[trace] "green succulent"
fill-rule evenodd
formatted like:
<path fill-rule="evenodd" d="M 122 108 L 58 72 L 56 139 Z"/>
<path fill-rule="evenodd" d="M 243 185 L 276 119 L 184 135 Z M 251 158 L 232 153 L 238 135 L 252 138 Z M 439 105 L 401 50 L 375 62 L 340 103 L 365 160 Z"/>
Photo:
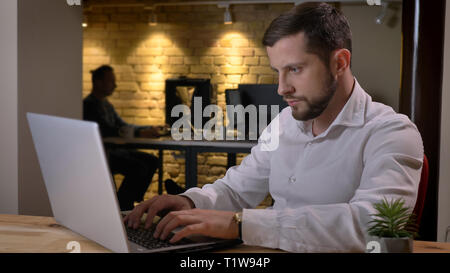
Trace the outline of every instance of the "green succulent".
<path fill-rule="evenodd" d="M 376 214 L 372 214 L 373 220 L 369 222 L 370 227 L 368 231 L 369 235 L 373 236 L 395 238 L 409 237 L 413 238 L 417 237 L 418 227 L 415 215 L 411 212 L 410 208 L 404 206 L 405 201 L 401 198 L 389 201 L 385 198 L 380 202 L 373 205 L 377 212 Z"/>

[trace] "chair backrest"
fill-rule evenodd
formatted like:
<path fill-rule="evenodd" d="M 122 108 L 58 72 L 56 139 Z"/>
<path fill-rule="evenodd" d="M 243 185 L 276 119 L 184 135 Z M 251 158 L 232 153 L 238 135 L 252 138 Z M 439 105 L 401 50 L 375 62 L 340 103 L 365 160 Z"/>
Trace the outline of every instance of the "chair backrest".
<path fill-rule="evenodd" d="M 417 218 L 417 224 L 420 225 L 420 223 L 425 203 L 426 196 L 428 183 L 429 167 L 427 158 L 424 154 L 423 165 L 421 175 L 420 183 L 419 184 L 418 195 L 414 210 L 413 211 Z"/>

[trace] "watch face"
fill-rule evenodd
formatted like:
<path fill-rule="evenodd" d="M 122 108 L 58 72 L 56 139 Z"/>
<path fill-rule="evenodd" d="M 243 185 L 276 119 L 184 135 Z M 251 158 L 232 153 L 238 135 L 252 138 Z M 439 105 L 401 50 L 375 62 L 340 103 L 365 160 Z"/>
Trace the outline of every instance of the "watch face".
<path fill-rule="evenodd" d="M 241 223 L 242 221 L 242 213 L 237 213 L 234 215 L 234 219 L 237 223 Z"/>

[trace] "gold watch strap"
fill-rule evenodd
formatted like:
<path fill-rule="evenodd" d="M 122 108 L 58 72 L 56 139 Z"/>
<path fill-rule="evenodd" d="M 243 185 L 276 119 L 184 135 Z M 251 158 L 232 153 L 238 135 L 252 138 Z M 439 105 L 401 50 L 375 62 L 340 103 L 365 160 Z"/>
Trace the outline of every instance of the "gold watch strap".
<path fill-rule="evenodd" d="M 238 212 L 234 215 L 233 219 L 238 225 L 239 239 L 242 239 L 242 212 Z"/>

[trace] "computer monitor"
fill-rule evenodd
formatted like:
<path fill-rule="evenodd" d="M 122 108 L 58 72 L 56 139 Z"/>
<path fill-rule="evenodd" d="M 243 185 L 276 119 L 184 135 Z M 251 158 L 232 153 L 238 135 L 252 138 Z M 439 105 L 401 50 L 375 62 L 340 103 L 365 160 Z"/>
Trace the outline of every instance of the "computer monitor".
<path fill-rule="evenodd" d="M 281 112 L 282 109 L 288 106 L 287 104 L 277 92 L 278 86 L 277 84 L 239 84 L 237 89 L 233 89 L 226 90 L 226 97 L 227 105 L 231 105 L 235 106 L 240 104 L 245 108 L 251 105 L 255 106 L 257 115 L 256 124 L 250 124 L 255 122 L 254 121 L 250 122 L 249 114 L 245 114 L 245 133 L 246 138 L 250 137 L 258 137 L 264 129 L 272 120 L 277 115 L 272 115 L 272 110 L 273 106 L 277 106 L 279 110 L 275 113 Z M 228 112 L 228 119 L 234 119 L 234 128 L 238 128 L 239 122 L 236 113 L 233 118 Z M 266 122 L 260 126 L 260 118 L 264 113 L 260 112 L 266 109 Z M 257 129 L 257 136 L 251 136 L 251 127 L 256 125 Z"/>
<path fill-rule="evenodd" d="M 166 79 L 165 95 L 166 107 L 165 106 L 166 114 L 166 124 L 171 125 L 180 118 L 179 116 L 173 117 L 171 115 L 172 109 L 177 105 L 184 104 L 190 109 L 191 117 L 191 124 L 197 129 L 202 129 L 204 125 L 210 118 L 203 117 L 203 111 L 211 102 L 211 88 L 210 79 L 193 79 L 181 77 L 176 79 Z M 201 104 L 201 113 L 197 114 L 194 105 L 194 101 L 195 97 L 200 98 Z M 202 124 L 194 124 L 194 117 L 196 114 L 202 116 Z"/>

